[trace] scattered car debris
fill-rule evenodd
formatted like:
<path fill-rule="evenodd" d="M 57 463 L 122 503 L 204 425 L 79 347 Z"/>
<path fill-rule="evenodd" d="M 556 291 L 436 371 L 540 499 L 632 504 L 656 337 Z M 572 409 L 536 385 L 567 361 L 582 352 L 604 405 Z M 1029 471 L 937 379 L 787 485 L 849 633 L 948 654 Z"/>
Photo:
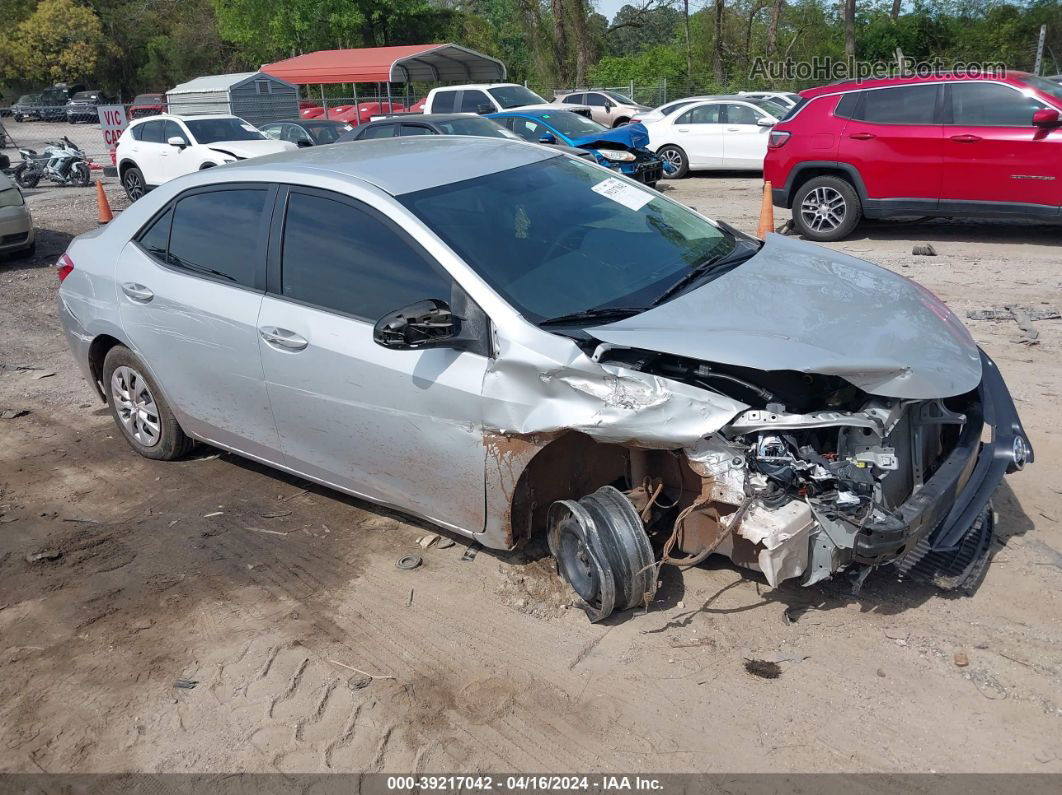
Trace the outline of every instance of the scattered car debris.
<path fill-rule="evenodd" d="M 174 682 L 173 688 L 190 690 L 195 688 L 199 684 L 198 680 L 184 678 L 180 678 Z"/>
<path fill-rule="evenodd" d="M 447 549 L 452 547 L 456 544 L 453 539 L 443 537 L 439 537 L 439 541 L 437 542 L 436 547 L 440 549 Z"/>
<path fill-rule="evenodd" d="M 48 561 L 53 561 L 59 559 L 63 554 L 59 549 L 49 548 L 30 553 L 26 557 L 27 562 L 33 564 Z"/>
<path fill-rule="evenodd" d="M 953 656 L 954 664 L 958 667 L 963 668 L 969 666 L 969 659 L 967 653 L 963 650 L 956 650 Z"/>
<path fill-rule="evenodd" d="M 216 511 L 206 514 L 204 514 L 202 518 L 210 518 L 218 516 L 223 515 L 224 511 Z"/>
<path fill-rule="evenodd" d="M 433 534 L 428 534 L 418 539 L 417 543 L 421 548 L 426 549 L 430 548 L 440 540 L 440 536 Z"/>
<path fill-rule="evenodd" d="M 261 514 L 262 518 L 270 519 L 286 517 L 292 514 L 292 511 L 288 510 L 283 511 L 274 511 Z"/>
<path fill-rule="evenodd" d="M 54 376 L 57 374 L 53 371 L 42 371 L 34 374 L 33 378 L 38 380 Z"/>
<path fill-rule="evenodd" d="M 1058 310 L 1053 308 L 1043 308 L 1037 309 L 1013 305 L 997 308 L 969 311 L 967 317 L 973 320 L 1014 320 L 1025 335 L 1017 341 L 1023 344 L 1030 345 L 1039 344 L 1039 332 L 1031 325 L 1035 321 L 1058 319 L 1062 318 Z"/>
<path fill-rule="evenodd" d="M 12 419 L 24 416 L 31 412 L 27 409 L 4 409 L 0 411 L 0 419 Z"/>
<path fill-rule="evenodd" d="M 937 256 L 937 253 L 932 245 L 928 244 L 922 245 L 915 245 L 912 250 L 912 255 L 923 256 L 928 256 L 932 257 Z"/>
<path fill-rule="evenodd" d="M 473 543 L 468 546 L 462 556 L 460 560 L 467 562 L 474 560 L 480 548 L 479 543 Z"/>
<path fill-rule="evenodd" d="M 37 366 L 9 364 L 11 363 L 0 362 L 0 372 L 21 372 L 42 370 Z"/>
<path fill-rule="evenodd" d="M 420 566 L 423 562 L 421 557 L 417 555 L 405 555 L 397 561 L 396 566 L 397 568 L 405 570 L 411 570 Z"/>
<path fill-rule="evenodd" d="M 744 664 L 745 670 L 750 674 L 757 677 L 765 679 L 775 679 L 779 678 L 782 672 L 780 665 L 772 662 L 754 659 L 745 659 Z"/>

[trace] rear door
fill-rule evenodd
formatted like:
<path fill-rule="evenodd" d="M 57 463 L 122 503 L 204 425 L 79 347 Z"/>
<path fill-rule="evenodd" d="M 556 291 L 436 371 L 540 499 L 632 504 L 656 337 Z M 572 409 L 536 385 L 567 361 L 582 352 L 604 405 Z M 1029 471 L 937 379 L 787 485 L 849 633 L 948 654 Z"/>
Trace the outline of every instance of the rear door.
<path fill-rule="evenodd" d="M 488 360 L 485 355 L 443 348 L 415 351 L 385 349 L 373 341 L 373 328 L 378 318 L 423 299 L 436 298 L 454 304 L 454 283 L 448 273 L 395 224 L 372 208 L 349 197 L 314 189 L 292 187 L 278 212 L 270 249 L 270 288 L 259 319 L 260 347 L 271 403 L 288 466 L 326 482 L 454 527 L 478 533 L 484 525 L 484 452 L 480 395 Z"/>
<path fill-rule="evenodd" d="M 768 119 L 767 115 L 747 104 L 727 103 L 725 107 L 725 120 L 723 154 L 723 162 L 726 167 L 762 169 L 767 147 L 770 128 L 758 124 L 759 119 Z"/>
<path fill-rule="evenodd" d="M 1009 204 L 1015 212 L 1056 215 L 1062 200 L 1062 131 L 1058 128 L 1039 128 L 1031 124 L 1034 112 L 1047 105 L 1009 85 L 980 81 L 950 83 L 946 89 L 944 155 L 944 176 L 941 198 L 941 209 L 976 211 L 980 203 Z M 1007 209 L 1003 207 L 986 207 L 994 211 Z"/>
<path fill-rule="evenodd" d="M 425 135 L 432 135 L 437 134 L 436 131 L 424 124 L 418 124 L 402 123 L 399 135 L 403 137 Z"/>
<path fill-rule="evenodd" d="M 152 120 L 142 124 L 140 136 L 131 148 L 135 162 L 143 174 L 145 182 L 149 185 L 154 186 L 160 185 L 169 178 L 167 166 L 170 147 L 165 142 L 164 134 L 165 122 L 161 120 Z"/>
<path fill-rule="evenodd" d="M 863 90 L 856 109 L 844 127 L 838 152 L 838 159 L 855 167 L 863 181 L 869 201 L 867 209 L 873 211 L 875 202 L 880 202 L 883 208 L 918 211 L 935 208 L 941 187 L 943 167 L 943 129 L 941 115 L 943 84 L 928 83 Z"/>
<path fill-rule="evenodd" d="M 673 125 L 672 136 L 675 143 L 682 147 L 687 154 L 691 168 L 719 168 L 723 166 L 724 137 L 724 116 L 722 103 L 706 103 L 696 105 L 679 114 Z"/>
<path fill-rule="evenodd" d="M 268 400 L 258 346 L 258 318 L 265 286 L 265 253 L 275 188 L 267 185 L 234 183 L 189 191 L 170 203 L 121 253 L 117 269 L 120 319 L 131 345 L 151 370 L 183 427 L 192 434 L 267 461 L 280 462 L 278 438 Z"/>
<path fill-rule="evenodd" d="M 365 140 L 394 137 L 397 133 L 399 125 L 395 123 L 387 123 L 383 124 L 375 124 L 365 128 L 359 135 L 357 140 Z"/>

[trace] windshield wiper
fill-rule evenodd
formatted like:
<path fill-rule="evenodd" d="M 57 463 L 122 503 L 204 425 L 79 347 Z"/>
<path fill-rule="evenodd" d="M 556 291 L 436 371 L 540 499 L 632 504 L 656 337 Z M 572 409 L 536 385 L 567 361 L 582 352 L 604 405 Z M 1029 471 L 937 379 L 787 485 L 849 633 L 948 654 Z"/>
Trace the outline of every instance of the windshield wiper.
<path fill-rule="evenodd" d="M 543 326 L 575 324 L 587 320 L 620 320 L 643 312 L 646 308 L 638 307 L 598 307 L 555 317 L 541 321 L 538 325 Z"/>
<path fill-rule="evenodd" d="M 651 306 L 655 307 L 665 302 L 688 287 L 695 282 L 702 279 L 712 272 L 730 269 L 750 258 L 758 251 L 758 247 L 753 243 L 738 239 L 732 249 L 725 254 L 708 258 L 694 266 L 676 282 L 669 287 L 666 291 L 651 302 Z"/>

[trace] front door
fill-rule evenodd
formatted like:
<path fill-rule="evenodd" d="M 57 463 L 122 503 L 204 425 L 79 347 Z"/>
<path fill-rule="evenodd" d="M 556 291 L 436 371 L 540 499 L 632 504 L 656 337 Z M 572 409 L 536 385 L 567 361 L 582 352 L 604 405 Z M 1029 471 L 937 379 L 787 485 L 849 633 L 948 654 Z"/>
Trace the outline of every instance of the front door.
<path fill-rule="evenodd" d="M 458 529 L 480 533 L 484 520 L 484 447 L 481 419 L 481 386 L 488 362 L 487 356 L 444 348 L 419 351 L 385 349 L 373 341 L 373 325 L 382 316 L 424 299 L 452 300 L 453 279 L 387 217 L 347 196 L 292 186 L 274 230 L 270 253 L 270 283 L 259 320 L 260 348 L 271 402 L 288 466 L 323 481 Z"/>
<path fill-rule="evenodd" d="M 130 343 L 152 372 L 184 429 L 194 435 L 271 462 L 280 462 L 279 442 L 267 395 L 258 346 L 258 318 L 264 291 L 266 241 L 275 188 L 259 185 L 233 184 L 196 190 L 179 197 L 122 250 L 117 267 L 120 319 Z"/>
<path fill-rule="evenodd" d="M 762 169 L 767 147 L 770 128 L 758 124 L 758 120 L 768 118 L 765 114 L 748 105 L 733 103 L 729 103 L 725 105 L 725 122 L 723 155 L 724 165 L 728 167 Z"/>
<path fill-rule="evenodd" d="M 976 209 L 979 203 L 1010 204 L 1016 212 L 1040 211 L 1045 215 L 1057 215 L 1057 209 L 1062 203 L 1062 131 L 1058 128 L 1039 128 L 1031 124 L 1034 112 L 1047 106 L 1008 85 L 979 81 L 950 84 L 947 88 L 944 146 L 944 180 L 941 195 L 942 209 Z"/>
<path fill-rule="evenodd" d="M 686 152 L 691 168 L 718 168 L 723 165 L 724 131 L 723 105 L 720 103 L 696 105 L 679 115 L 674 124 L 673 132 L 675 141 Z"/>

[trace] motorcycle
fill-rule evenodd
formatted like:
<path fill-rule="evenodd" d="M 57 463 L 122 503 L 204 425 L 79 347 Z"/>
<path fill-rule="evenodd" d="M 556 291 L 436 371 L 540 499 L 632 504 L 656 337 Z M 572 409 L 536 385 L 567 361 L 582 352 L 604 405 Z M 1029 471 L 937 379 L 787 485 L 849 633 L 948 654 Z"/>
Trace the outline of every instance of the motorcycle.
<path fill-rule="evenodd" d="M 65 136 L 55 143 L 51 143 L 40 153 L 30 149 L 20 149 L 19 153 L 23 162 L 14 169 L 12 175 L 18 185 L 23 188 L 35 188 L 42 178 L 60 185 L 78 187 L 87 187 L 91 180 L 90 170 L 84 152 L 71 142 Z"/>

